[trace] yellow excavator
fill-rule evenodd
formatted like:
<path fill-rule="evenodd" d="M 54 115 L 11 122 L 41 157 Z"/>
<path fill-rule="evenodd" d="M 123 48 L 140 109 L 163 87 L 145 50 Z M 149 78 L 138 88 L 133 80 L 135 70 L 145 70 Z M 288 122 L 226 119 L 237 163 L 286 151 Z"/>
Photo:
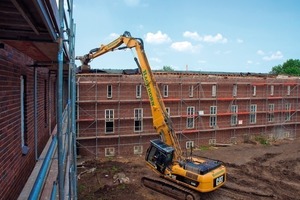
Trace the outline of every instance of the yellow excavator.
<path fill-rule="evenodd" d="M 221 161 L 193 156 L 184 156 L 177 136 L 173 128 L 171 120 L 167 112 L 160 92 L 152 72 L 146 56 L 142 39 L 132 37 L 130 33 L 126 31 L 123 35 L 106 45 L 102 45 L 98 48 L 92 49 L 87 55 L 75 57 L 82 62 L 81 69 L 85 70 L 90 69 L 89 63 L 93 59 L 111 51 L 120 50 L 128 48 L 130 49 L 134 48 L 138 58 L 133 57 L 140 71 L 148 94 L 153 120 L 153 125 L 156 132 L 160 135 L 160 139 L 155 139 L 150 141 L 150 146 L 147 150 L 145 157 L 147 165 L 160 176 L 150 177 L 142 177 L 142 182 L 144 186 L 165 194 L 176 199 L 182 199 L 193 200 L 200 199 L 200 193 L 209 192 L 213 191 L 222 186 L 226 180 L 226 169 L 224 165 Z"/>

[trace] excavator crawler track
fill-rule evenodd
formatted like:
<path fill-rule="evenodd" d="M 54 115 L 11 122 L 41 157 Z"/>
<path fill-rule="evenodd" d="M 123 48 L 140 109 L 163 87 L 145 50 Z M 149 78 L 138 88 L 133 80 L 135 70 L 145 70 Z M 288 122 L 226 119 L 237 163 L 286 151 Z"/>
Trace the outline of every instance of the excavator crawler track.
<path fill-rule="evenodd" d="M 162 178 L 158 178 L 142 177 L 141 181 L 142 181 L 143 186 L 144 186 L 151 189 L 163 194 L 164 194 L 175 199 L 182 200 L 200 200 L 200 194 L 197 192 L 167 180 L 167 179 Z"/>

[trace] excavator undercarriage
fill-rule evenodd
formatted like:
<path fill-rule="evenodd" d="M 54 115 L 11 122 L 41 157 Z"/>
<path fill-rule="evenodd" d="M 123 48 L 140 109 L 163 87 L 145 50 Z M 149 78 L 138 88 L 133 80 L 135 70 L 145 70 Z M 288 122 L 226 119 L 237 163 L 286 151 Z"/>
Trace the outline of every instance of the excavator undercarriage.
<path fill-rule="evenodd" d="M 199 193 L 195 191 L 180 185 L 174 182 L 169 181 L 166 179 L 162 178 L 142 177 L 141 181 L 142 181 L 143 186 L 144 186 L 158 192 L 166 195 L 175 199 L 182 200 L 198 200 L 200 199 L 200 195 Z"/>

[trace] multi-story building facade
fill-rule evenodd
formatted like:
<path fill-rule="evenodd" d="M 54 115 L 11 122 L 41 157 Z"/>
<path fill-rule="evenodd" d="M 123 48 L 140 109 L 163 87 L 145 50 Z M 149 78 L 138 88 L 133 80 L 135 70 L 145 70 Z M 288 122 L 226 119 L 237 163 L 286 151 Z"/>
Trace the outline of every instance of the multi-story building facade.
<path fill-rule="evenodd" d="M 182 148 L 186 148 L 217 143 L 232 143 L 244 140 L 244 138 L 254 135 L 263 135 L 274 138 L 296 137 L 299 130 L 299 103 L 300 81 L 298 77 L 276 76 L 257 74 L 211 73 L 161 72 L 155 72 L 154 74 L 165 104 L 179 138 Z M 141 154 L 146 151 L 150 139 L 157 138 L 157 133 L 153 130 L 151 112 L 148 97 L 140 74 L 124 74 L 88 73 L 77 75 L 78 131 L 77 137 L 79 153 L 84 155 L 105 156 L 133 154 Z"/>

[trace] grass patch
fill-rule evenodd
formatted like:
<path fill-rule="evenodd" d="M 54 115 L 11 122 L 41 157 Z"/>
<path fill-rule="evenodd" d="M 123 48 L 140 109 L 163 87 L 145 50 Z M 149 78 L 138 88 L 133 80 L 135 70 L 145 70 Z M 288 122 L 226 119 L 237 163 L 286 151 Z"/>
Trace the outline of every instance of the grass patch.
<path fill-rule="evenodd" d="M 210 149 L 210 146 L 204 145 L 203 145 L 199 147 L 199 150 L 204 151 L 206 151 Z"/>
<path fill-rule="evenodd" d="M 255 136 L 255 141 L 256 141 L 261 144 L 264 145 L 270 145 L 270 141 L 266 138 L 264 136 L 258 135 L 260 136 Z"/>

